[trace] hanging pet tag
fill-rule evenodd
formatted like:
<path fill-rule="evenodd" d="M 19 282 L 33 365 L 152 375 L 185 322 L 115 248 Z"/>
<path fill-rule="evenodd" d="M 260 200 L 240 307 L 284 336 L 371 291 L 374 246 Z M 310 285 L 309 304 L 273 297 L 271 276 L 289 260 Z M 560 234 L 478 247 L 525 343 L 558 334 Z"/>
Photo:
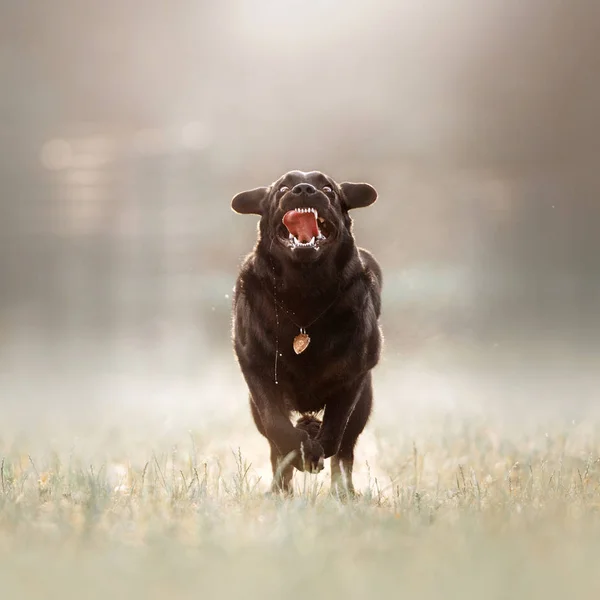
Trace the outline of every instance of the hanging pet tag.
<path fill-rule="evenodd" d="M 307 333 L 302 329 L 299 334 L 294 338 L 293 343 L 293 348 L 296 354 L 300 354 L 305 351 L 308 346 L 310 342 L 310 338 Z"/>

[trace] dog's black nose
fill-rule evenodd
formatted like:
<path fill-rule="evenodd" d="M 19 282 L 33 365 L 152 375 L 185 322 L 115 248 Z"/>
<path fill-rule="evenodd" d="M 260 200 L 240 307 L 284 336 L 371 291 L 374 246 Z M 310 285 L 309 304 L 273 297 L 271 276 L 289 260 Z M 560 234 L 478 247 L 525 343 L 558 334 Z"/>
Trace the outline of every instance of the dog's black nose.
<path fill-rule="evenodd" d="M 313 185 L 306 183 L 302 183 L 295 185 L 292 189 L 292 193 L 298 195 L 304 194 L 309 195 L 316 193 L 316 189 Z"/>

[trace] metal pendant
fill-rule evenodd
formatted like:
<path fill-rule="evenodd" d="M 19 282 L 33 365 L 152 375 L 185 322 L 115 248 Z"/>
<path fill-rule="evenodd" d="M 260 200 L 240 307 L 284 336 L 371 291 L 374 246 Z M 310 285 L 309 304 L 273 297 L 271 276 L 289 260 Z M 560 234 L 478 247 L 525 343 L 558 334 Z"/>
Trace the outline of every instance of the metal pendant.
<path fill-rule="evenodd" d="M 310 343 L 310 338 L 305 330 L 301 329 L 299 334 L 294 338 L 293 343 L 293 348 L 296 354 L 300 354 L 306 350 Z"/>

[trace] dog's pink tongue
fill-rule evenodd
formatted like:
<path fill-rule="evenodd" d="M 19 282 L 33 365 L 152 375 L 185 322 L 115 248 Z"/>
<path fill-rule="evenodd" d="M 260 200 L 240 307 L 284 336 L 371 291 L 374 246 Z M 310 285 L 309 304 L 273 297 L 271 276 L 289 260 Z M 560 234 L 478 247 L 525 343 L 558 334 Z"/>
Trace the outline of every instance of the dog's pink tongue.
<path fill-rule="evenodd" d="M 316 216 L 312 211 L 306 212 L 301 212 L 293 210 L 286 213 L 283 218 L 283 223 L 291 234 L 296 237 L 297 240 L 303 243 L 310 242 L 313 237 L 317 237 L 319 233 Z"/>

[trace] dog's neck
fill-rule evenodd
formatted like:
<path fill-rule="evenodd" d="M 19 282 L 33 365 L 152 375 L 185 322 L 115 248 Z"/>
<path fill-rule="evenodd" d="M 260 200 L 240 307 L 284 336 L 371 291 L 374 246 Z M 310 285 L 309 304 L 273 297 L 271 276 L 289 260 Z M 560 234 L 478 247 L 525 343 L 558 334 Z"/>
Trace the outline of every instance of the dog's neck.
<path fill-rule="evenodd" d="M 360 266 L 360 261 L 356 260 L 358 251 L 354 244 L 349 243 L 343 245 L 323 260 L 315 263 L 306 263 L 277 259 L 265 251 L 261 251 L 260 244 L 256 256 L 256 274 L 261 279 L 263 286 L 267 289 L 289 310 L 300 317 L 313 315 L 326 302 L 333 301 L 343 290 Z"/>

